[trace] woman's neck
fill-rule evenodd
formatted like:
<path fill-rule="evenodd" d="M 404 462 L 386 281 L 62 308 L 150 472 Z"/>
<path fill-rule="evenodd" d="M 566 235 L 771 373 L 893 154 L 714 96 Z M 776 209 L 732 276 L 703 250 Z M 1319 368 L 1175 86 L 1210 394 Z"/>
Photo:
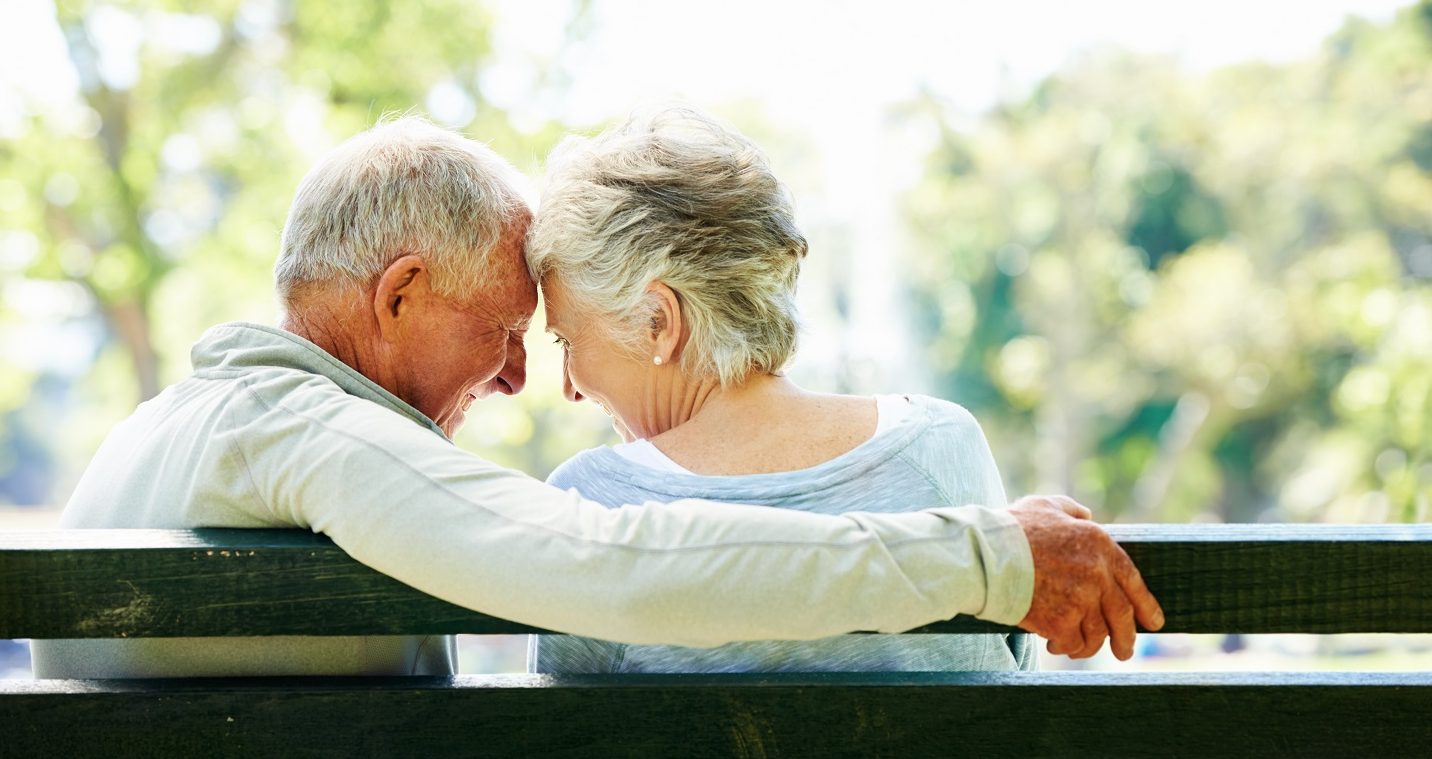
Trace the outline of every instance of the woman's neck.
<path fill-rule="evenodd" d="M 766 374 L 754 375 L 735 385 L 724 387 L 714 380 L 696 382 L 677 391 L 662 435 L 689 424 L 696 424 L 702 427 L 722 428 L 754 418 L 759 418 L 764 410 L 787 404 L 805 392 L 786 377 Z"/>
<path fill-rule="evenodd" d="M 874 399 L 811 393 L 784 377 L 762 374 L 733 387 L 711 389 L 688 406 L 692 412 L 684 417 L 685 421 L 649 438 L 651 443 L 679 465 L 699 474 L 730 475 L 788 471 L 814 466 L 848 451 L 873 436 L 876 420 Z"/>

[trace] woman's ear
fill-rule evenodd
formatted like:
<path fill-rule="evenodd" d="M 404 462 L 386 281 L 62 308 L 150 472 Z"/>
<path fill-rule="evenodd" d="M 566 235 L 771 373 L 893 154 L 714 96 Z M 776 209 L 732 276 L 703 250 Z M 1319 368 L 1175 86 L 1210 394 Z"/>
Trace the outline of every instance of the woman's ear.
<path fill-rule="evenodd" d="M 432 296 L 430 285 L 430 273 L 425 261 L 418 255 L 405 255 L 395 260 L 379 275 L 374 289 L 372 307 L 382 339 L 388 342 L 395 342 L 399 340 L 405 327 L 414 326 L 420 312 Z"/>
<path fill-rule="evenodd" d="M 653 359 L 660 359 L 653 363 L 670 364 L 679 359 L 684 345 L 686 336 L 685 331 L 686 327 L 679 296 L 663 282 L 655 281 L 647 286 L 647 292 L 655 301 L 655 308 L 652 315 L 651 334 L 653 341 Z"/>

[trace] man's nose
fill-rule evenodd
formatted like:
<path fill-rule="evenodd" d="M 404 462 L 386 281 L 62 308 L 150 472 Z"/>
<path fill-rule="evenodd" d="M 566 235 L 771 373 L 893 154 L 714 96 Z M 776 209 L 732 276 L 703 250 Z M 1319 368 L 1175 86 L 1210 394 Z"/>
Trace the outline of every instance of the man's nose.
<path fill-rule="evenodd" d="M 567 368 L 567 360 L 564 355 L 562 372 L 563 376 L 563 388 L 564 396 L 568 401 L 577 402 L 583 400 L 583 396 L 574 386 Z"/>
<path fill-rule="evenodd" d="M 499 373 L 499 377 L 502 381 L 496 384 L 500 392 L 509 395 L 515 395 L 521 391 L 525 385 L 525 348 L 521 342 L 517 342 L 509 347 L 506 362 L 503 368 Z"/>

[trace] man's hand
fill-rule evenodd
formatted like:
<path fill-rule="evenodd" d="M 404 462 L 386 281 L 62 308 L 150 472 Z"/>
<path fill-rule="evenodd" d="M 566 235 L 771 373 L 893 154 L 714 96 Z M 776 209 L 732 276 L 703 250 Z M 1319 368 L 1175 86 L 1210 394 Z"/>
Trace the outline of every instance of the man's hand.
<path fill-rule="evenodd" d="M 1032 608 L 1018 626 L 1047 638 L 1049 652 L 1081 659 L 1095 655 L 1108 637 L 1116 657 L 1123 661 L 1132 657 L 1135 634 L 1135 617 L 1149 631 L 1163 627 L 1164 614 L 1126 553 L 1091 518 L 1090 510 L 1065 496 L 1028 496 L 1017 501 L 1010 509 L 1025 531 L 1033 555 L 1034 585 Z"/>

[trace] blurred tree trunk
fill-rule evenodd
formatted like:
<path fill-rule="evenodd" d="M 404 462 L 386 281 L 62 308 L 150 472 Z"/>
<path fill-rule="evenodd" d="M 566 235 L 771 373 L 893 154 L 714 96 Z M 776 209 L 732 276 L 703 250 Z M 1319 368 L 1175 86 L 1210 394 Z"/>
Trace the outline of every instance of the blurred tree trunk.
<path fill-rule="evenodd" d="M 132 283 L 118 291 L 108 289 L 93 281 L 90 274 L 74 276 L 95 298 L 111 334 L 118 340 L 131 359 L 139 403 L 155 396 L 160 391 L 159 362 L 150 331 L 149 307 L 153 290 L 170 267 L 144 229 L 142 198 L 125 173 L 124 164 L 130 137 L 129 93 L 113 89 L 105 83 L 98 69 L 99 57 L 84 22 L 84 14 L 69 4 L 61 4 L 57 9 L 70 58 L 78 72 L 85 101 L 100 117 L 98 140 L 117 202 L 110 216 L 115 223 L 111 239 L 96 239 L 98 233 L 90 232 L 85 241 L 98 255 L 115 244 L 123 245 L 136 256 L 141 269 Z M 80 224 L 71 224 L 72 230 L 84 229 Z"/>
<path fill-rule="evenodd" d="M 1206 437 L 1212 408 L 1209 397 L 1194 389 L 1181 395 L 1173 412 L 1158 433 L 1156 454 L 1140 475 L 1133 487 L 1133 500 L 1130 516 L 1132 521 L 1158 522 L 1160 510 L 1174 481 L 1179 465 L 1189 451 L 1194 450 L 1201 437 Z"/>
<path fill-rule="evenodd" d="M 104 309 L 106 320 L 130 356 L 137 385 L 139 402 L 153 398 L 160 391 L 159 361 L 150 334 L 150 322 L 145 302 L 133 300 L 125 302 L 107 305 Z"/>

